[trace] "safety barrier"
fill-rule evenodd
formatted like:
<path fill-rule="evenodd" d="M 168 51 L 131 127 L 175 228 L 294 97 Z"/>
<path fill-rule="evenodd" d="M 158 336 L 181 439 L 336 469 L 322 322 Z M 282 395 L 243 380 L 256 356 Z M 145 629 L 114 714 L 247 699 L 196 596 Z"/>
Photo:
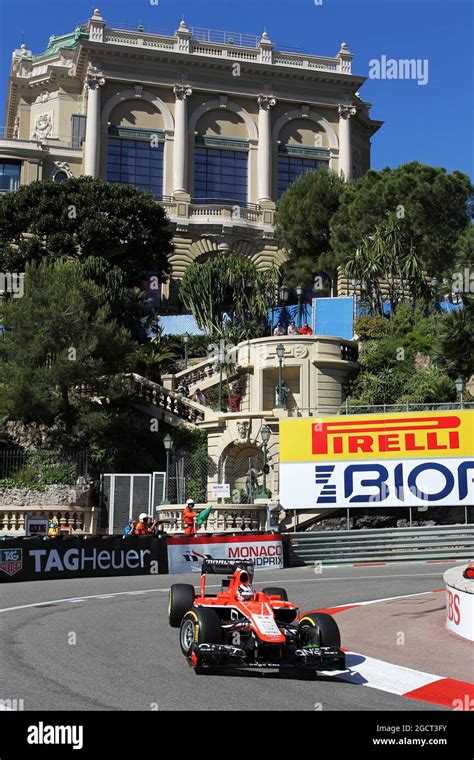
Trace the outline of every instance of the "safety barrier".
<path fill-rule="evenodd" d="M 239 559 L 254 559 L 255 569 L 280 569 L 286 566 L 286 553 L 281 534 L 273 530 L 218 534 L 201 534 L 197 536 L 168 536 L 165 532 L 154 536 L 78 536 L 40 539 L 28 537 L 0 540 L 0 582 L 15 582 L 111 576 L 152 575 L 174 573 L 199 572 L 204 558 Z"/>
<path fill-rule="evenodd" d="M 290 566 L 318 563 L 329 564 L 350 564 L 364 562 L 379 562 L 448 559 L 468 559 L 474 556 L 474 524 L 427 526 L 404 528 L 384 528 L 361 530 L 323 531 L 289 534 L 289 545 Z"/>

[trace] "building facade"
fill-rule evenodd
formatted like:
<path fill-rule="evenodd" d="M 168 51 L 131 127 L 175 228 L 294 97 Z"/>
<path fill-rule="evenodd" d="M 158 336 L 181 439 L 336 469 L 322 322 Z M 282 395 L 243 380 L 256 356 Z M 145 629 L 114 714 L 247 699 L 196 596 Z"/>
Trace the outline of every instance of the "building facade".
<path fill-rule="evenodd" d="M 266 32 L 260 37 L 188 28 L 183 20 L 173 35 L 146 34 L 141 27 L 133 31 L 110 28 L 97 9 L 90 19 L 70 34 L 50 38 L 46 52 L 35 56 L 23 45 L 13 53 L 3 138 L 0 142 L 0 190 L 6 191 L 38 179 L 59 181 L 72 176 L 88 175 L 114 182 L 130 183 L 151 192 L 165 207 L 174 231 L 170 282 L 163 295 L 171 304 L 186 267 L 219 251 L 241 253 L 252 258 L 259 268 L 282 264 L 286 256 L 274 234 L 275 205 L 283 192 L 303 171 L 327 167 L 349 178 L 361 176 L 370 166 L 370 138 L 382 124 L 369 116 L 370 105 L 357 94 L 366 78 L 352 74 L 352 54 L 344 42 L 334 59 L 278 50 Z"/>

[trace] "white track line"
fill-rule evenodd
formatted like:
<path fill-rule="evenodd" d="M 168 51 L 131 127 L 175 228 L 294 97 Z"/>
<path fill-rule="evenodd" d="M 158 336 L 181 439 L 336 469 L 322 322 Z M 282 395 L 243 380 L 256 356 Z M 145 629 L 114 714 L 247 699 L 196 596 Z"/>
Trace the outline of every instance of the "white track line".
<path fill-rule="evenodd" d="M 111 598 L 124 595 L 135 595 L 156 592 L 161 592 L 165 593 L 169 592 L 169 587 L 164 588 L 158 588 L 135 591 L 126 591 L 116 592 L 106 595 L 102 594 L 86 595 L 79 597 L 62 598 L 16 606 L 0 609 L 0 613 L 20 610 L 68 602 L 73 603 L 85 601 L 92 599 L 98 599 Z M 320 578 L 320 577 L 301 579 L 288 579 L 284 581 L 285 583 L 320 582 L 374 579 L 401 578 L 399 577 L 410 578 L 433 577 L 441 575 L 438 573 L 427 573 L 425 574 L 409 574 L 385 576 L 387 575 L 351 576 L 342 576 L 338 578 Z M 336 605 L 339 606 L 356 605 L 383 601 L 380 599 L 376 599 L 369 602 L 363 602 L 347 603 L 347 605 Z M 254 581 L 255 585 L 264 585 L 272 582 L 272 580 Z M 214 584 L 205 586 L 208 588 L 220 588 L 220 584 Z"/>
<path fill-rule="evenodd" d="M 339 680 L 381 690 L 401 696 L 411 691 L 444 679 L 444 677 L 435 675 L 390 663 L 353 652 L 347 652 L 346 655 L 349 671 L 336 672 L 332 671 L 325 671 L 323 675 L 332 675 Z"/>

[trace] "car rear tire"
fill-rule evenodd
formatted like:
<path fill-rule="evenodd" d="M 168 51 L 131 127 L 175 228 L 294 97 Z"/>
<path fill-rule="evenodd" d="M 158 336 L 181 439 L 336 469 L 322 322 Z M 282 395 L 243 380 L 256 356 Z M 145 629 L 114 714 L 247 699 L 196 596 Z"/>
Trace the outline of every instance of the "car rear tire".
<path fill-rule="evenodd" d="M 284 588 L 276 587 L 267 587 L 263 589 L 263 593 L 269 596 L 280 596 L 281 601 L 288 601 L 288 596 L 286 591 Z"/>
<path fill-rule="evenodd" d="M 182 620 L 180 628 L 180 644 L 183 654 L 187 657 L 191 657 L 193 645 L 205 643 L 210 644 L 222 644 L 224 637 L 221 622 L 217 614 L 214 610 L 196 607 L 185 614 Z"/>
<path fill-rule="evenodd" d="M 169 595 L 168 616 L 170 627 L 179 628 L 184 615 L 191 609 L 194 603 L 195 595 L 194 587 L 190 584 L 173 584 L 170 589 Z"/>
<path fill-rule="evenodd" d="M 301 646 L 307 645 L 311 645 L 323 647 L 331 647 L 340 648 L 341 640 L 340 632 L 337 623 L 331 615 L 324 613 L 308 613 L 301 618 L 299 622 L 298 633 L 299 642 Z"/>

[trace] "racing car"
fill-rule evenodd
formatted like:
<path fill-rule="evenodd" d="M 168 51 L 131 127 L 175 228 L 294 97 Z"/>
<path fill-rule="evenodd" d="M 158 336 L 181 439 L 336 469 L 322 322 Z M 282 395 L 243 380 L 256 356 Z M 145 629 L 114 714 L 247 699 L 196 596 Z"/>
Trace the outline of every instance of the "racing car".
<path fill-rule="evenodd" d="M 180 648 L 191 666 L 198 672 L 224 667 L 274 669 L 291 668 L 318 671 L 345 670 L 345 654 L 340 648 L 340 632 L 334 619 L 328 614 L 311 612 L 300 614 L 297 606 L 289 602 L 285 588 L 267 587 L 258 592 L 252 585 L 254 570 L 254 560 L 231 560 L 205 559 L 202 564 L 199 594 L 191 584 L 173 584 L 170 589 L 168 614 L 170 626 L 179 629 Z M 206 592 L 206 576 L 224 574 L 219 593 L 211 594 Z"/>

